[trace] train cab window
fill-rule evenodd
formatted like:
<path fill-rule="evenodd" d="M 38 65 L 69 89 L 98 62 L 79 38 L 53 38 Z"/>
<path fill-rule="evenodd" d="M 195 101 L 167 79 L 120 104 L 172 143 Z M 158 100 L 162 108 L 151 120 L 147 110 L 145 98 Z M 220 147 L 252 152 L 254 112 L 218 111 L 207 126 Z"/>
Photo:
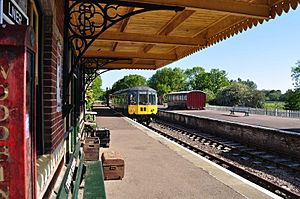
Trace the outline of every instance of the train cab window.
<path fill-rule="evenodd" d="M 139 104 L 144 105 L 146 105 L 148 102 L 148 97 L 147 92 L 143 91 L 142 91 L 140 92 L 139 93 Z"/>
<path fill-rule="evenodd" d="M 156 100 L 157 98 L 155 93 L 149 93 L 149 104 L 152 105 L 156 105 L 157 104 Z"/>
<path fill-rule="evenodd" d="M 137 93 L 131 93 L 129 96 L 129 104 L 132 104 L 133 105 L 137 103 L 138 99 Z"/>

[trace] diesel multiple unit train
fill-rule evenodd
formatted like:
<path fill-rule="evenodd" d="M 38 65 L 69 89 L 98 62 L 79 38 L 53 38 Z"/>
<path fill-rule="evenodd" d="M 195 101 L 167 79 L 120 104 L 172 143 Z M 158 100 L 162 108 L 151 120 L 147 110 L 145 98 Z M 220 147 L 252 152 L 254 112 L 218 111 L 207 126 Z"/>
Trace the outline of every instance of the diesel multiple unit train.
<path fill-rule="evenodd" d="M 135 87 L 122 90 L 116 92 L 110 95 L 110 107 L 123 112 L 123 114 L 135 119 L 139 122 L 143 122 L 147 124 L 149 124 L 154 117 L 157 113 L 158 109 L 157 104 L 157 91 L 149 87 L 143 86 L 141 87 Z"/>

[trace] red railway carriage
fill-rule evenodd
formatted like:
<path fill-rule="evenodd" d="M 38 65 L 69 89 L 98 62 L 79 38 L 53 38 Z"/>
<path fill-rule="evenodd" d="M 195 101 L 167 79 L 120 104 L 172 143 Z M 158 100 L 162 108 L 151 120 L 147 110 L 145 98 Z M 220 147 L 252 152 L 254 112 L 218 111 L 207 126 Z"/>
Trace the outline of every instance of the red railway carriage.
<path fill-rule="evenodd" d="M 191 91 L 186 91 L 174 92 L 167 94 L 168 104 L 168 108 L 173 109 L 204 109 L 206 101 L 206 93 L 203 92 L 198 90 L 195 90 Z"/>

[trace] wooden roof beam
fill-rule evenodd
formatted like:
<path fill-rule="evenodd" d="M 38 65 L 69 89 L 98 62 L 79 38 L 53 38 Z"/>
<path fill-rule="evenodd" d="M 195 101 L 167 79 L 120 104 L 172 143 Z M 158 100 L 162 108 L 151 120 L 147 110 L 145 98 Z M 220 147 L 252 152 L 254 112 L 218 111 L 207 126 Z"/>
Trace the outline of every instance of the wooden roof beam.
<path fill-rule="evenodd" d="M 156 34 L 161 35 L 167 35 L 173 31 L 175 29 L 188 18 L 196 11 L 192 10 L 183 10 L 182 12 L 178 12 L 161 30 Z"/>
<path fill-rule="evenodd" d="M 158 68 L 156 65 L 152 64 L 151 65 L 149 64 L 137 64 L 131 65 L 133 64 L 119 63 L 111 63 L 106 65 L 102 68 L 105 69 L 143 69 L 143 70 L 147 69 L 154 70 Z"/>
<path fill-rule="evenodd" d="M 285 0 L 270 0 L 270 4 L 269 2 L 270 6 L 272 6 L 278 4 L 284 1 Z"/>
<path fill-rule="evenodd" d="M 226 13 L 232 15 L 246 16 L 247 17 L 263 19 L 269 18 L 270 14 L 269 4 L 264 4 L 250 3 L 241 1 L 231 0 L 125 0 L 123 1 L 133 2 L 148 3 L 162 5 L 177 6 L 184 7 L 190 9 L 195 9 L 208 10 L 217 12 Z"/>
<path fill-rule="evenodd" d="M 185 10 L 181 12 L 178 12 L 163 28 L 156 34 L 159 35 L 167 35 L 173 31 L 175 29 L 188 18 L 196 11 L 189 10 Z M 142 49 L 142 52 L 146 53 L 151 50 L 154 46 L 154 44 L 147 44 L 149 45 L 145 45 Z"/>
<path fill-rule="evenodd" d="M 126 19 L 122 20 L 121 24 L 122 23 L 119 29 L 119 32 L 124 32 L 129 22 L 130 17 L 127 17 L 129 18 L 124 18 Z M 117 49 L 118 42 L 114 42 L 112 47 L 112 51 L 115 51 L 116 47 Z M 128 13 L 130 13 L 134 11 L 134 7 L 129 7 L 128 10 L 127 14 Z"/>
<path fill-rule="evenodd" d="M 158 35 L 143 34 L 131 33 L 127 33 L 105 32 L 98 38 L 101 40 L 113 41 L 120 42 L 135 42 L 139 43 L 156 44 L 167 44 L 171 45 L 190 46 L 203 46 L 206 44 L 206 40 L 203 38 L 190 38 L 174 36 Z M 94 46 L 97 42 L 97 39 L 94 44 Z M 146 52 L 148 51 L 143 51 Z"/>
<path fill-rule="evenodd" d="M 146 59 L 163 60 L 169 60 L 173 61 L 176 60 L 176 55 L 174 54 L 159 54 L 149 53 L 145 53 L 137 52 L 139 53 L 129 52 L 121 52 L 103 51 L 92 51 L 90 50 L 85 53 L 84 57 L 93 57 L 102 58 L 100 57 L 107 58 L 107 57 L 114 58 L 126 58 L 131 59 L 135 58 L 140 59 Z"/>

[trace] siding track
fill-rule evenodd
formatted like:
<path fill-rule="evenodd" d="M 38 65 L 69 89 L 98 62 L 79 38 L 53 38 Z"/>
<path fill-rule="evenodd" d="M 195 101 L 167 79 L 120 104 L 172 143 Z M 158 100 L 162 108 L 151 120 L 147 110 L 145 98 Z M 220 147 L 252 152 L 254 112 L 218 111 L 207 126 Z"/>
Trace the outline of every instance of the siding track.
<path fill-rule="evenodd" d="M 165 137 L 189 149 L 214 162 L 239 175 L 284 198 L 300 198 L 300 163 L 288 157 L 281 157 L 264 151 L 251 148 L 236 142 L 209 134 L 204 133 L 183 127 L 176 124 L 167 123 L 157 120 L 147 127 Z"/>

